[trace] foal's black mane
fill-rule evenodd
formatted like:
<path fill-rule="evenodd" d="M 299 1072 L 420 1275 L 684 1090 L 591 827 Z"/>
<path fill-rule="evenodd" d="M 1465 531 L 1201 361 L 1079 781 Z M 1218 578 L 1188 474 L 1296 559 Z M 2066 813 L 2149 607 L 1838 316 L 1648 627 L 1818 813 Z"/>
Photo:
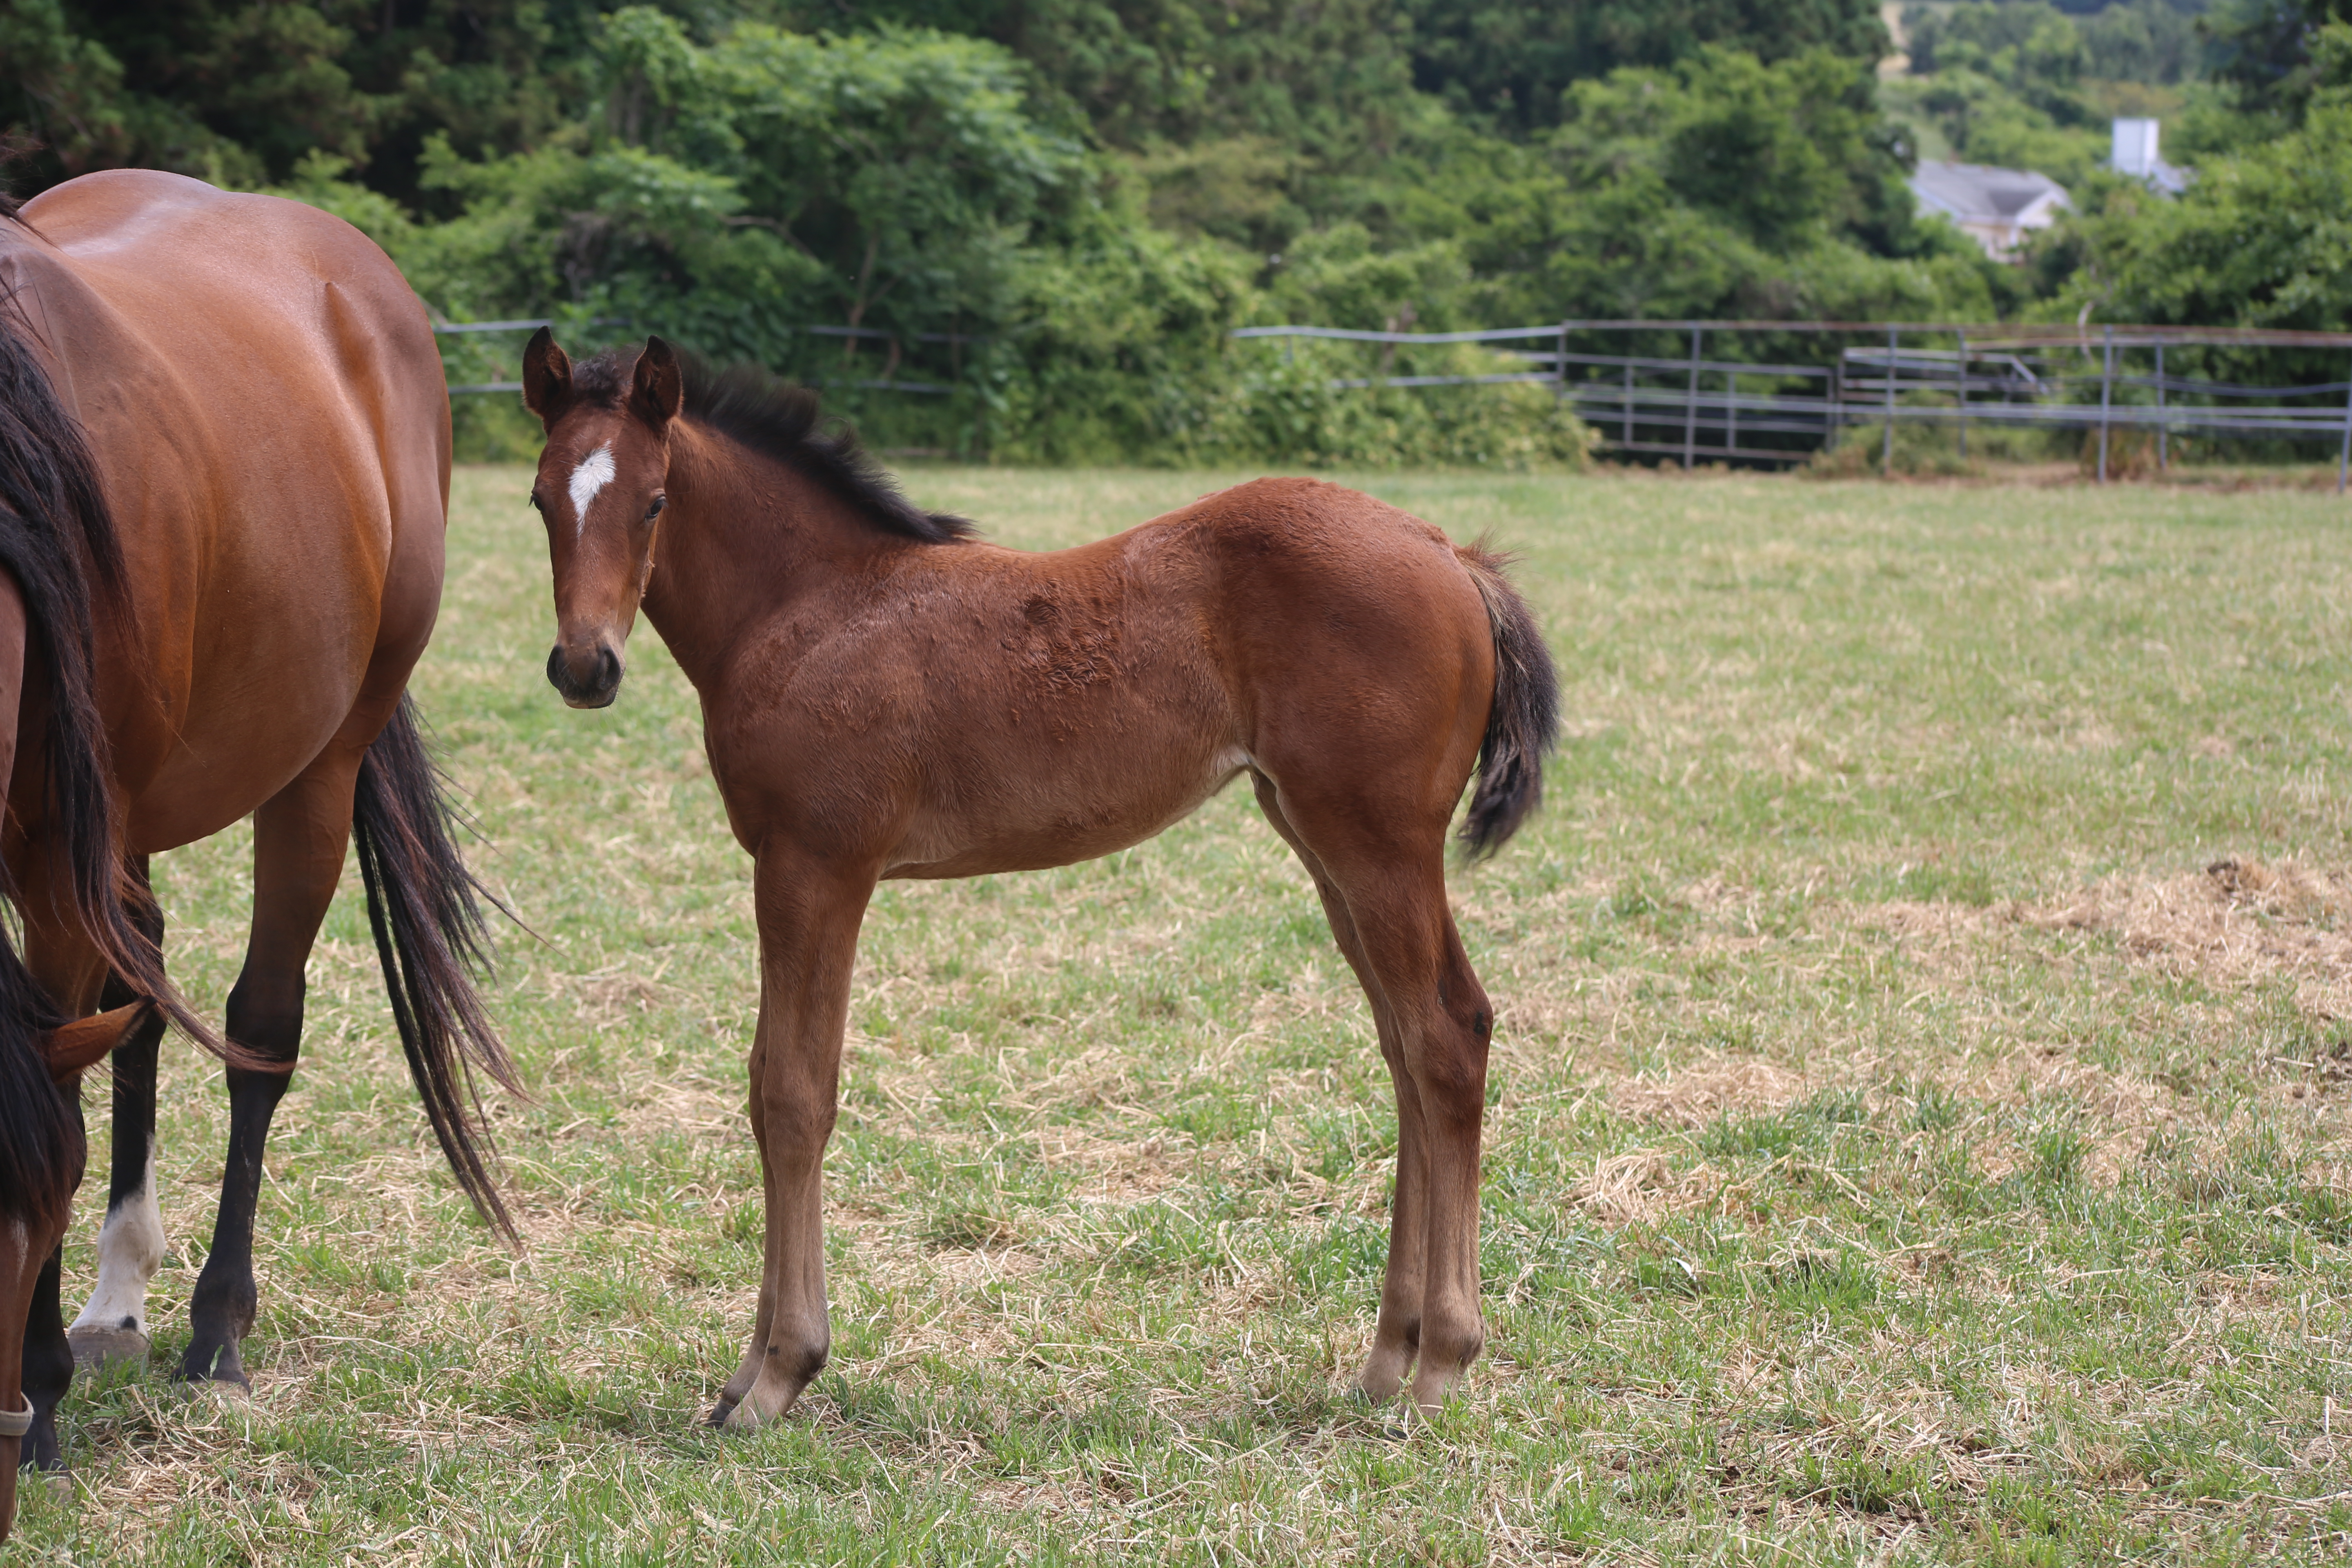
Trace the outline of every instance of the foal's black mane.
<path fill-rule="evenodd" d="M 973 534 L 976 525 L 955 515 L 922 510 L 905 495 L 892 475 L 860 446 L 855 435 L 842 421 L 824 421 L 816 392 L 785 381 L 753 364 L 739 364 L 717 371 L 698 357 L 681 351 L 678 356 L 684 374 L 683 416 L 753 451 L 788 466 L 824 484 L 881 530 L 926 542 L 947 542 Z M 637 354 L 632 349 L 614 349 L 573 366 L 572 393 L 605 408 L 618 408 L 627 391 Z"/>

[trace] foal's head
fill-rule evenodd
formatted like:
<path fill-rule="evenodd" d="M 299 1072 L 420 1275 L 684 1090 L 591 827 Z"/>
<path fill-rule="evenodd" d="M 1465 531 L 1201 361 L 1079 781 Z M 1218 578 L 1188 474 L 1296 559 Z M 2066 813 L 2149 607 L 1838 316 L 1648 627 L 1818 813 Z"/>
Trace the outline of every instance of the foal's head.
<path fill-rule="evenodd" d="M 684 374 L 677 354 L 659 337 L 649 338 L 621 386 L 576 386 L 571 362 L 544 327 L 532 337 L 523 355 L 524 402 L 546 427 L 547 437 L 530 500 L 542 516 L 550 543 L 560 634 L 547 663 L 547 676 L 570 706 L 598 709 L 613 702 L 623 677 L 623 652 L 652 568 L 656 525 L 666 504 L 669 431 L 683 402 Z"/>

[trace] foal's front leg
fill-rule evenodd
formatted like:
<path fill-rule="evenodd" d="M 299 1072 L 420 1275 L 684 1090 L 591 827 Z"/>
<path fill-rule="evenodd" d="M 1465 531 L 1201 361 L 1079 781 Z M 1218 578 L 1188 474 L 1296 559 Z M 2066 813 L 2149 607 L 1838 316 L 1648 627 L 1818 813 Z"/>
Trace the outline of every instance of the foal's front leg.
<path fill-rule="evenodd" d="M 873 873 L 819 863 L 791 846 L 764 846 L 760 855 L 754 891 L 761 952 L 761 1003 L 751 1068 L 751 1107 L 761 1142 L 767 1208 L 766 1247 L 760 1320 L 741 1368 L 725 1391 L 736 1403 L 713 1414 L 730 1427 L 753 1427 L 782 1416 L 826 1363 L 830 1342 L 823 1239 L 822 1161 L 836 1117 L 840 1058 L 858 932 L 874 882 Z"/>

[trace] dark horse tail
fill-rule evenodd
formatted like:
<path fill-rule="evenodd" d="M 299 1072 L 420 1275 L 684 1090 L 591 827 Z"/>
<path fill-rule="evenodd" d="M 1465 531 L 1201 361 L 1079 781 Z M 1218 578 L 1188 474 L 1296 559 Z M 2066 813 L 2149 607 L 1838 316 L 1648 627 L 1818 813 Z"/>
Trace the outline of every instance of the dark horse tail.
<path fill-rule="evenodd" d="M 1479 755 L 1477 784 L 1458 837 L 1473 860 L 1498 851 L 1541 802 L 1543 760 L 1557 740 L 1559 698 L 1552 659 L 1526 603 L 1505 578 L 1509 559 L 1473 544 L 1456 550 L 1484 601 L 1494 641 L 1496 673 L 1490 712 Z"/>
<path fill-rule="evenodd" d="M 100 616 L 132 614 L 120 541 L 84 432 L 55 390 L 29 339 L 31 327 L 13 289 L 0 284 L 0 568 L 15 584 L 26 611 L 25 673 L 45 672 L 46 724 L 37 751 L 44 771 L 42 824 L 35 852 L 49 856 L 51 892 L 133 994 L 152 998 L 192 1037 L 230 1060 L 241 1057 L 188 1009 L 164 977 L 161 954 L 140 932 L 131 910 L 150 896 L 130 878 L 117 834 L 109 746 L 96 696 L 96 636 Z M 48 1086 L 37 1045 L 37 1032 L 60 1021 L 9 942 L 0 933 L 0 1215 L 26 1217 L 25 1205 L 47 1202 L 79 1134 L 60 1142 L 54 1118 L 70 1115 L 70 1104 Z M 14 203 L 0 195 L 0 230 L 18 224 Z M 13 878 L 0 868 L 0 894 L 22 898 Z"/>
<path fill-rule="evenodd" d="M 362 760 L 355 791 L 353 831 L 371 924 L 403 1047 L 425 1111 L 457 1180 L 488 1221 L 511 1240 L 516 1233 L 488 1168 L 493 1156 L 472 1077 L 477 1067 L 512 1092 L 522 1093 L 510 1057 L 486 1016 L 477 981 L 489 972 L 489 937 L 483 904 L 504 907 L 480 885 L 462 860 L 452 830 L 454 815 L 423 742 L 412 700 L 406 696 Z"/>

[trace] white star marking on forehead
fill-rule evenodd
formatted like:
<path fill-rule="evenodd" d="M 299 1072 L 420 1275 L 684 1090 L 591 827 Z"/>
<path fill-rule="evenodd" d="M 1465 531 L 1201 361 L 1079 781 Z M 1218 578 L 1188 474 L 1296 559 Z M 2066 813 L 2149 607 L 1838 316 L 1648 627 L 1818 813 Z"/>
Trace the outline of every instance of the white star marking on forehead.
<path fill-rule="evenodd" d="M 575 511 L 575 531 L 583 531 L 588 510 L 597 495 L 614 476 L 615 469 L 610 445 L 596 448 L 579 463 L 569 480 L 568 492 Z"/>

